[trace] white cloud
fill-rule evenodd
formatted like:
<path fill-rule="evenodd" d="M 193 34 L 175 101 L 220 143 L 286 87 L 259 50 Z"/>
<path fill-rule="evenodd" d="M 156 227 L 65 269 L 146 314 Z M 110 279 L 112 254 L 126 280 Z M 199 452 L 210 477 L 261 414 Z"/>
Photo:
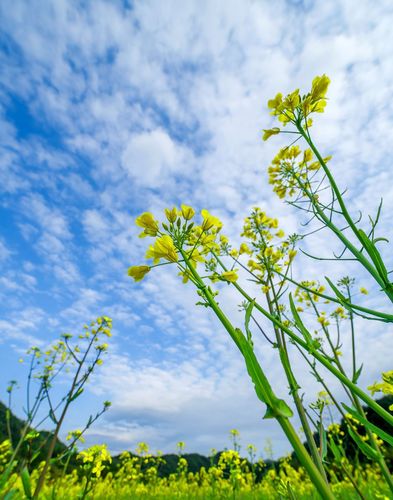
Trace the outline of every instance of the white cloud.
<path fill-rule="evenodd" d="M 279 146 L 286 142 L 277 137 L 262 145 L 261 130 L 272 123 L 265 102 L 278 91 L 287 92 L 298 86 L 306 90 L 315 74 L 326 72 L 332 79 L 327 112 L 314 123 L 315 136 L 323 151 L 334 154 L 332 165 L 342 188 L 349 187 L 349 198 L 353 211 L 375 212 L 380 192 L 384 197 L 385 214 L 381 219 L 381 234 L 393 237 L 390 219 L 393 197 L 390 190 L 393 105 L 390 97 L 393 63 L 389 42 L 392 18 L 389 2 L 298 2 L 216 2 L 167 2 L 158 8 L 155 2 L 138 2 L 131 11 L 115 3 L 96 1 L 93 8 L 80 8 L 63 0 L 44 7 L 38 2 L 21 2 L 2 12 L 11 58 L 3 54 L 4 107 L 10 106 L 14 94 L 27 106 L 23 124 L 12 125 L 12 112 L 2 118 L 1 188 L 5 194 L 4 206 L 23 235 L 20 255 L 8 254 L 16 248 L 10 233 L 3 235 L 0 257 L 6 269 L 2 282 L 7 336 L 22 342 L 52 335 L 55 328 L 77 326 L 105 312 L 114 318 L 116 355 L 106 366 L 95 390 L 113 396 L 114 408 L 107 416 L 109 424 L 96 427 L 96 439 L 107 439 L 117 450 L 144 439 L 166 451 L 173 450 L 176 437 L 190 443 L 189 451 L 225 446 L 229 428 L 239 426 L 245 437 L 259 442 L 270 433 L 279 441 L 278 450 L 287 447 L 279 431 L 260 419 L 261 406 L 256 400 L 238 353 L 211 313 L 194 305 L 198 298 L 190 286 L 181 286 L 174 270 L 155 270 L 138 286 L 125 276 L 128 265 L 142 263 L 147 240 L 138 240 L 132 217 L 146 209 L 158 213 L 163 207 L 182 202 L 209 209 L 224 219 L 224 232 L 237 241 L 243 219 L 254 204 L 279 217 L 288 233 L 301 230 L 298 214 L 272 195 L 265 170 Z M 365 361 L 364 383 L 389 364 L 387 345 L 389 329 L 378 328 L 371 336 L 368 323 L 359 323 L 359 353 Z M 326 233 L 317 233 L 303 248 L 322 256 L 339 247 Z M 286 394 L 276 359 L 261 345 L 261 358 L 276 388 Z M 236 312 L 239 298 L 223 286 L 219 303 L 240 327 L 244 319 Z M 322 278 L 328 268 L 299 256 L 298 273 L 307 278 Z M 31 304 L 41 304 L 49 331 L 39 330 L 26 314 L 35 310 Z M 12 271 L 27 260 L 35 262 L 22 275 Z M 331 268 L 336 276 L 353 269 L 346 265 Z M 30 301 L 22 299 L 23 279 L 27 280 Z M 306 382 L 303 387 L 314 394 L 314 384 Z M 28 119 L 37 129 L 26 131 Z M 300 372 L 302 365 L 296 357 L 295 367 Z M 379 300 L 373 306 L 385 307 Z"/>
<path fill-rule="evenodd" d="M 165 178 L 175 169 L 179 169 L 181 158 L 181 148 L 175 144 L 165 131 L 158 129 L 149 132 L 145 132 L 131 137 L 122 154 L 122 164 L 133 181 L 137 185 L 152 188 L 158 188 L 165 182 Z"/>

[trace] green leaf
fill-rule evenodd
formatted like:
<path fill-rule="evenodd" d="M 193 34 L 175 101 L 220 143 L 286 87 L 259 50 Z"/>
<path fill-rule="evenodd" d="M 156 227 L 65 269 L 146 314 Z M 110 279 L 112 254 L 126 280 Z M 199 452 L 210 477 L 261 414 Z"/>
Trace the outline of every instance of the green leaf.
<path fill-rule="evenodd" d="M 15 489 L 13 489 L 8 492 L 7 493 L 3 498 L 3 500 L 11 500 L 18 492 L 19 494 L 19 490 Z"/>
<path fill-rule="evenodd" d="M 329 444 L 335 459 L 338 462 L 340 462 L 342 457 L 342 454 L 340 450 L 337 446 L 333 439 L 330 436 L 329 440 Z"/>
<path fill-rule="evenodd" d="M 25 494 L 28 499 L 32 499 L 32 494 L 30 476 L 27 467 L 24 467 L 21 472 L 21 478 Z"/>
<path fill-rule="evenodd" d="M 385 266 L 381 256 L 375 245 L 368 237 L 362 229 L 358 229 L 358 235 L 360 240 L 375 266 L 378 272 L 384 281 L 385 283 L 389 283 L 387 270 Z"/>
<path fill-rule="evenodd" d="M 249 324 L 251 317 L 253 308 L 255 304 L 255 299 L 253 299 L 248 305 L 246 309 L 245 320 L 245 327 L 247 335 L 247 339 L 249 343 L 253 346 L 252 339 L 252 334 L 249 328 Z"/>
<path fill-rule="evenodd" d="M 50 419 L 56 424 L 58 423 L 55 415 L 52 409 L 50 409 L 49 414 Z"/>
<path fill-rule="evenodd" d="M 355 383 L 356 384 L 359 378 L 363 368 L 363 363 L 359 368 L 359 369 L 355 371 L 355 373 L 353 377 L 353 383 Z"/>
<path fill-rule="evenodd" d="M 374 461 L 378 461 L 381 457 L 381 455 L 369 445 L 363 441 L 357 433 L 349 426 L 348 427 L 348 431 L 353 440 L 355 441 L 358 447 L 362 452 L 362 453 L 370 459 Z"/>
<path fill-rule="evenodd" d="M 392 446 L 393 446 L 393 435 L 389 434 L 375 425 L 370 422 L 359 413 L 355 410 L 348 406 L 342 403 L 342 405 L 346 411 L 352 415 L 369 430 L 375 433 L 379 437 L 386 442 Z"/>
<path fill-rule="evenodd" d="M 347 307 L 347 304 L 348 300 L 339 290 L 327 276 L 324 277 L 336 295 L 339 300 L 340 303 L 345 307 Z"/>
<path fill-rule="evenodd" d="M 69 399 L 69 402 L 71 402 L 78 398 L 83 392 L 84 390 L 85 389 L 81 388 Z"/>
<path fill-rule="evenodd" d="M 267 405 L 265 415 L 264 413 L 263 419 L 271 419 L 276 417 L 276 415 L 270 406 Z"/>
<path fill-rule="evenodd" d="M 15 459 L 14 461 L 8 464 L 6 469 L 4 471 L 0 476 L 0 490 L 1 492 L 7 482 L 14 468 L 17 464 L 17 462 Z"/>
<path fill-rule="evenodd" d="M 292 295 L 290 292 L 289 296 L 290 306 L 294 321 L 296 325 L 302 334 L 306 341 L 307 345 L 311 348 L 313 347 L 313 340 L 310 333 L 304 325 L 297 310 L 292 297 Z"/>
<path fill-rule="evenodd" d="M 255 355 L 252 347 L 240 329 L 236 328 L 236 342 L 245 360 L 247 370 L 253 382 L 256 393 L 259 399 L 269 407 L 264 418 L 272 418 L 278 416 L 289 418 L 293 416 L 293 413 L 289 406 L 282 400 L 276 397 Z"/>

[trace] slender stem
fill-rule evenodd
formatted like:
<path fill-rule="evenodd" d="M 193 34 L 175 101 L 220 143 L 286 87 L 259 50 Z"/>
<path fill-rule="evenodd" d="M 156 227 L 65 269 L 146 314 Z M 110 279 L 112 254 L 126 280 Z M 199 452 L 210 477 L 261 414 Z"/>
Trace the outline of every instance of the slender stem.
<path fill-rule="evenodd" d="M 309 424 L 306 414 L 304 410 L 303 404 L 298 392 L 299 386 L 292 371 L 285 343 L 285 339 L 282 333 L 276 325 L 273 325 L 280 354 L 280 358 L 289 384 L 291 393 L 303 428 L 313 461 L 328 484 L 326 473 L 311 430 Z M 279 306 L 274 285 L 269 273 L 269 281 L 273 296 L 273 301 L 271 300 L 269 292 L 266 293 L 267 301 L 270 313 L 273 314 L 275 311 L 277 315 L 281 320 Z M 273 302 L 275 305 L 276 311 L 273 308 Z"/>
<path fill-rule="evenodd" d="M 331 361 L 316 351 L 290 329 L 277 319 L 277 317 L 271 314 L 259 304 L 254 301 L 254 307 L 273 323 L 277 325 L 295 342 L 308 352 L 337 378 L 362 400 L 388 423 L 393 426 L 393 416 L 383 408 L 355 384 L 344 375 L 336 368 L 332 365 Z M 235 282 L 233 285 L 248 302 L 252 302 L 254 300 L 245 292 L 242 287 Z M 226 268 L 219 258 L 215 254 L 215 257 L 225 271 Z"/>
<path fill-rule="evenodd" d="M 393 315 L 377 311 L 354 304 L 348 301 L 346 304 L 348 306 L 347 308 L 353 309 L 369 314 L 373 315 L 382 320 L 388 322 L 393 322 Z M 341 305 L 341 302 L 335 297 L 330 296 L 320 292 L 312 290 L 300 282 L 298 282 L 288 276 L 284 277 L 290 282 L 302 289 L 311 292 L 319 297 Z M 278 271 L 275 272 L 282 277 L 285 275 Z M 365 319 L 371 319 L 370 317 Z"/>
<path fill-rule="evenodd" d="M 314 208 L 325 224 L 335 233 L 348 249 L 356 258 L 370 273 L 381 287 L 392 302 L 393 300 L 393 296 L 392 292 L 386 289 L 387 283 L 382 279 L 380 274 L 376 268 L 369 261 L 345 236 L 324 213 L 316 203 L 311 193 L 307 192 L 307 194 Z M 363 246 L 363 242 L 359 235 L 359 232 L 346 207 L 336 183 L 328 167 L 311 139 L 310 135 L 306 133 L 299 123 L 294 123 L 316 156 L 324 171 L 340 206 L 343 216 L 356 237 Z"/>

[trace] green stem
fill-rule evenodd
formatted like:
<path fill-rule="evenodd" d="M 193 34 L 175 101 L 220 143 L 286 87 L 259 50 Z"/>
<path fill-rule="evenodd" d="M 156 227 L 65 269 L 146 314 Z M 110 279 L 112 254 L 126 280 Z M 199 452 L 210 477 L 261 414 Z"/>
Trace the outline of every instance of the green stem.
<path fill-rule="evenodd" d="M 335 499 L 324 478 L 311 459 L 306 449 L 300 440 L 294 428 L 287 418 L 282 416 L 277 413 L 275 417 L 286 435 L 300 461 L 308 473 L 313 483 L 324 499 Z M 233 340 L 243 354 L 238 338 L 238 334 L 232 324 L 218 305 L 211 292 L 201 279 L 199 275 L 190 263 L 184 251 L 180 248 L 179 250 L 199 289 L 202 292 L 210 306 Z M 262 369 L 258 362 L 258 371 L 261 377 L 262 381 L 259 388 L 266 398 L 266 403 L 271 405 L 274 411 L 274 400 L 275 396 Z"/>
<path fill-rule="evenodd" d="M 333 499 L 335 498 L 329 487 L 310 457 L 306 449 L 300 440 L 296 432 L 288 419 L 278 416 L 277 419 L 288 439 L 293 447 L 298 458 L 308 473 L 311 480 L 321 495 L 323 499 Z"/>
<path fill-rule="evenodd" d="M 338 237 L 356 258 L 369 272 L 385 292 L 389 298 L 393 301 L 393 295 L 390 291 L 386 289 L 387 284 L 385 282 L 381 277 L 378 271 L 360 251 L 348 240 L 340 229 L 336 227 L 315 202 L 314 197 L 309 193 L 307 194 L 314 208 L 323 221 Z M 294 123 L 303 137 L 317 158 L 323 169 L 335 194 L 343 216 L 356 237 L 363 247 L 363 241 L 359 236 L 359 232 L 346 207 L 334 178 L 322 157 L 310 137 L 298 123 Z"/>
<path fill-rule="evenodd" d="M 313 461 L 318 468 L 326 483 L 328 483 L 328 481 L 321 457 L 318 451 L 303 405 L 302 401 L 299 395 L 299 386 L 293 373 L 290 363 L 284 337 L 279 329 L 276 325 L 273 325 L 279 350 L 281 360 L 290 388 L 291 393 L 303 428 Z M 278 317 L 280 316 L 278 300 L 275 292 L 274 283 L 269 275 L 269 280 L 273 296 L 273 301 L 275 305 Z M 273 314 L 274 311 L 269 292 L 267 292 L 266 296 L 270 313 Z"/>
<path fill-rule="evenodd" d="M 342 305 L 342 303 L 335 297 L 333 297 L 309 288 L 301 283 L 296 281 L 292 278 L 281 273 L 276 271 L 277 274 L 300 288 L 304 290 L 312 293 L 326 300 Z M 361 306 L 354 304 L 349 301 L 344 304 L 349 307 L 346 308 L 357 310 L 369 314 L 373 315 L 387 322 L 393 322 L 393 315 L 377 311 Z"/>
<path fill-rule="evenodd" d="M 302 339 L 293 332 L 275 317 L 267 311 L 260 305 L 254 301 L 254 307 L 273 323 L 283 330 L 289 337 L 315 358 L 337 378 L 362 400 L 388 423 L 393 426 L 393 416 L 382 407 L 337 369 L 332 365 L 331 361 L 327 359 L 311 347 Z M 236 282 L 232 284 L 248 302 L 252 302 L 253 300 Z M 225 271 L 227 270 L 226 268 L 219 258 L 215 254 L 215 257 Z"/>

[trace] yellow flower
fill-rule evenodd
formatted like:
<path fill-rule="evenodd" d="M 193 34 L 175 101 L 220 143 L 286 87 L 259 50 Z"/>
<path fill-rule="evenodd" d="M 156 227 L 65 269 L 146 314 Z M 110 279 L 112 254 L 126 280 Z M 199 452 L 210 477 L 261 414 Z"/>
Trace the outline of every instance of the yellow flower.
<path fill-rule="evenodd" d="M 274 129 L 264 129 L 263 131 L 264 133 L 262 137 L 263 141 L 265 141 L 269 139 L 272 135 L 276 135 L 280 133 L 280 129 L 277 127 L 272 128 Z"/>
<path fill-rule="evenodd" d="M 143 279 L 146 274 L 150 271 L 150 267 L 145 265 L 140 265 L 142 266 L 133 266 L 128 269 L 128 275 L 133 278 L 134 278 L 135 282 L 140 281 Z"/>
<path fill-rule="evenodd" d="M 144 228 L 144 231 L 140 235 L 140 237 L 153 236 L 157 235 L 159 230 L 158 223 L 154 218 L 153 214 L 149 213 L 150 212 L 146 212 L 137 217 L 135 222 L 137 226 Z"/>
<path fill-rule="evenodd" d="M 292 111 L 299 105 L 300 100 L 299 93 L 299 89 L 296 89 L 295 91 L 288 95 L 287 96 L 284 101 L 284 106 Z"/>
<path fill-rule="evenodd" d="M 219 231 L 222 227 L 222 222 L 216 217 L 210 214 L 207 209 L 201 209 L 201 214 L 203 218 L 202 226 L 201 226 L 203 231 L 207 231 L 215 226 Z"/>
<path fill-rule="evenodd" d="M 226 271 L 221 275 L 221 279 L 228 282 L 235 282 L 238 280 L 238 276 L 235 270 L 231 270 L 233 271 Z"/>
<path fill-rule="evenodd" d="M 195 214 L 195 212 L 193 208 L 189 206 L 183 204 L 182 203 L 181 208 L 182 215 L 185 220 L 189 220 L 193 218 Z"/>
<path fill-rule="evenodd" d="M 361 293 L 367 295 L 368 295 L 368 290 L 366 288 L 362 287 L 361 286 L 360 291 Z"/>
<path fill-rule="evenodd" d="M 311 95 L 313 100 L 323 99 L 326 95 L 330 83 L 330 79 L 324 74 L 321 76 L 316 76 L 313 80 L 312 84 Z"/>
<path fill-rule="evenodd" d="M 321 325 L 326 327 L 327 326 L 330 324 L 329 320 L 323 315 L 319 316 L 318 316 L 317 320 Z"/>
<path fill-rule="evenodd" d="M 171 210 L 166 208 L 165 211 L 165 213 L 167 218 L 170 223 L 174 223 L 176 221 L 178 212 L 177 211 L 176 207 L 173 207 Z"/>
<path fill-rule="evenodd" d="M 154 264 L 157 264 L 161 258 L 165 259 L 172 262 L 178 262 L 178 257 L 177 252 L 172 239 L 169 235 L 164 235 L 156 239 L 154 246 L 150 246 L 146 254 L 146 258 L 153 258 Z"/>
<path fill-rule="evenodd" d="M 278 93 L 275 97 L 274 99 L 270 99 L 268 102 L 268 107 L 274 111 L 272 113 L 273 115 L 276 109 L 282 106 L 282 94 L 280 93 Z"/>
<path fill-rule="evenodd" d="M 285 233 L 281 228 L 276 234 L 277 237 L 282 238 L 285 236 Z"/>
<path fill-rule="evenodd" d="M 292 249 L 288 251 L 288 256 L 290 263 L 293 260 L 297 253 L 297 251 L 293 249 Z"/>
<path fill-rule="evenodd" d="M 246 243 L 242 243 L 240 246 L 239 253 L 241 255 L 245 253 L 249 255 L 253 254 L 252 253 L 252 252 Z"/>

